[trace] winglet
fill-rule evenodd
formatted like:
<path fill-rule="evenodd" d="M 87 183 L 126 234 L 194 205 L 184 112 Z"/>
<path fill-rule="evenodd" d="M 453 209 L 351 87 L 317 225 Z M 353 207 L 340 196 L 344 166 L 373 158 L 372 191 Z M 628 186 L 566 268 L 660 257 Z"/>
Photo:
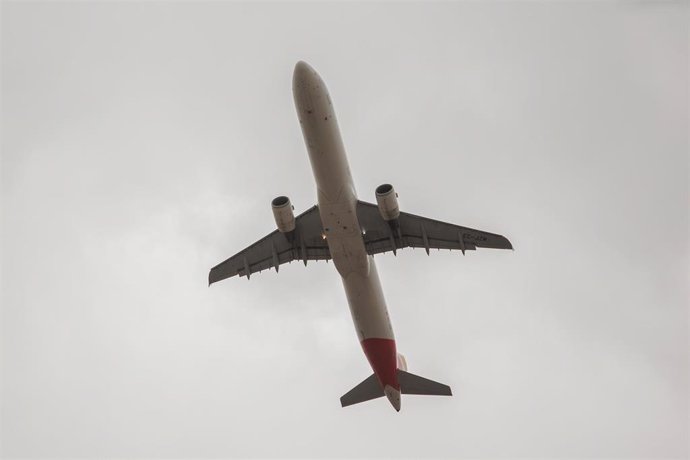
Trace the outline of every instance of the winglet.
<path fill-rule="evenodd" d="M 214 279 L 214 270 L 213 267 L 210 271 L 209 269 L 208 280 L 208 285 L 209 287 L 218 280 L 216 279 Z"/>

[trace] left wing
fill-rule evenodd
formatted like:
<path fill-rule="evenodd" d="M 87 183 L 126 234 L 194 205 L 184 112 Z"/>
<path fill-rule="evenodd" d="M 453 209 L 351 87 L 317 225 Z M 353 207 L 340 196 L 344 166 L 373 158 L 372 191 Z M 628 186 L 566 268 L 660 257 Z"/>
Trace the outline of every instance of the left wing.
<path fill-rule="evenodd" d="M 464 254 L 466 250 L 473 250 L 479 248 L 513 249 L 509 240 L 501 235 L 490 233 L 401 212 L 396 222 L 388 222 L 383 219 L 377 206 L 363 201 L 357 201 L 357 213 L 360 226 L 367 232 L 363 235 L 367 253 L 371 255 L 391 251 L 395 252 L 405 247 L 424 248 L 428 255 L 430 248 L 461 250 Z"/>
<path fill-rule="evenodd" d="M 209 285 L 213 283 L 236 275 L 249 277 L 253 273 L 272 268 L 278 271 L 279 265 L 296 260 L 302 260 L 306 266 L 307 260 L 327 260 L 331 258 L 327 243 L 322 236 L 322 226 L 318 206 L 314 206 L 295 218 L 295 231 L 288 233 L 282 233 L 276 230 L 255 243 L 214 267 L 209 271 Z"/>

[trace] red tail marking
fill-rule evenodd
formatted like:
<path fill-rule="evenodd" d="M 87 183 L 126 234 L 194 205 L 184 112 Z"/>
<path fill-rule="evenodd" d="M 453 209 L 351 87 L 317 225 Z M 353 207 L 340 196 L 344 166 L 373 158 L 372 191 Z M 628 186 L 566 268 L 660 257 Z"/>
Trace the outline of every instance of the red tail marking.
<path fill-rule="evenodd" d="M 382 387 L 389 385 L 400 391 L 397 375 L 397 359 L 396 344 L 393 339 L 375 338 L 369 338 L 361 342 L 364 352 Z"/>

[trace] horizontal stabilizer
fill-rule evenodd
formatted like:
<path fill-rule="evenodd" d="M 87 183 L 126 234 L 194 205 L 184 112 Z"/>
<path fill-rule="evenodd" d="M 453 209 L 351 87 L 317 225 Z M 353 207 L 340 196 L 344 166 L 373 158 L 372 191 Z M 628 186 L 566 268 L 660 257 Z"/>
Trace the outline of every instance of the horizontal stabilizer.
<path fill-rule="evenodd" d="M 429 395 L 452 396 L 451 388 L 447 385 L 424 378 L 407 372 L 398 368 L 397 373 L 401 394 Z M 339 399 L 343 408 L 344 407 L 378 398 L 384 396 L 384 391 L 375 374 L 373 374 L 363 381 Z"/>
<path fill-rule="evenodd" d="M 340 399 L 342 407 L 344 407 L 384 396 L 384 392 L 375 374 L 373 374 L 343 396 Z"/>
<path fill-rule="evenodd" d="M 400 369 L 398 369 L 398 379 L 402 395 L 403 394 L 428 395 L 439 395 L 452 396 L 451 388 L 447 385 L 436 382 L 407 372 Z"/>

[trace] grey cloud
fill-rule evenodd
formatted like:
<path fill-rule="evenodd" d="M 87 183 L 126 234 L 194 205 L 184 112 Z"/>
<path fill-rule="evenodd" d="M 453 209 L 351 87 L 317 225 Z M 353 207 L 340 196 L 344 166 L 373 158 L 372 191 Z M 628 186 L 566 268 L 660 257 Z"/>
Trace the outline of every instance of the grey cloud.
<path fill-rule="evenodd" d="M 2 18 L 2 453 L 3 457 L 377 457 L 610 457 L 683 458 L 688 456 L 688 71 L 687 4 L 385 3 L 5 3 Z M 515 253 L 480 251 L 466 255 L 409 251 L 376 258 L 399 345 L 412 370 L 452 385 L 453 399 L 405 398 L 400 415 L 376 401 L 342 410 L 337 399 L 370 372 L 357 343 L 341 284 L 331 264 L 290 265 L 275 272 L 206 287 L 207 269 L 273 229 L 269 199 L 287 193 L 299 212 L 314 204 L 316 194 L 291 95 L 291 70 L 300 58 L 317 68 L 331 90 L 360 198 L 371 201 L 376 184 L 393 182 L 408 211 L 504 234 L 516 245 Z"/>

